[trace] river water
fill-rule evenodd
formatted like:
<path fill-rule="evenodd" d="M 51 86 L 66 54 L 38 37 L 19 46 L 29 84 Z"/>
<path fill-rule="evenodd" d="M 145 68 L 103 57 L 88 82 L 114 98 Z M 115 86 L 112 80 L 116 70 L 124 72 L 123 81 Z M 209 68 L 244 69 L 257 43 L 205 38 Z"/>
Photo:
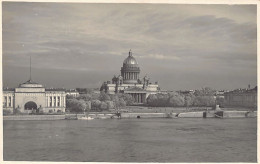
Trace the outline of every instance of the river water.
<path fill-rule="evenodd" d="M 96 120 L 70 120 L 48 121 L 4 121 L 4 138 L 3 153 L 5 161 L 73 161 L 102 162 L 257 162 L 257 118 L 237 119 L 205 119 L 193 118 L 189 119 L 185 119 L 118 119 Z"/>

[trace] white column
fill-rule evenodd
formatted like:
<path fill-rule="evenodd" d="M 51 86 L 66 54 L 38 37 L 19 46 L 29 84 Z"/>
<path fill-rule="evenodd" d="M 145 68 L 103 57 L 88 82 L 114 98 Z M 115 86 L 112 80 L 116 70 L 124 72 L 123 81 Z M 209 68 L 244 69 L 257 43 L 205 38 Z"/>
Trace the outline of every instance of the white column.
<path fill-rule="evenodd" d="M 47 99 L 48 99 L 48 103 L 47 107 L 50 107 L 50 96 L 48 96 Z"/>
<path fill-rule="evenodd" d="M 56 96 L 56 108 L 58 105 L 58 96 Z"/>
<path fill-rule="evenodd" d="M 45 103 L 46 101 L 45 106 L 48 107 L 48 96 L 45 95 Z"/>
<path fill-rule="evenodd" d="M 52 107 L 54 107 L 54 96 L 51 96 L 52 100 Z"/>
<path fill-rule="evenodd" d="M 66 103 L 65 96 L 63 97 L 64 103 L 64 107 L 66 107 Z"/>

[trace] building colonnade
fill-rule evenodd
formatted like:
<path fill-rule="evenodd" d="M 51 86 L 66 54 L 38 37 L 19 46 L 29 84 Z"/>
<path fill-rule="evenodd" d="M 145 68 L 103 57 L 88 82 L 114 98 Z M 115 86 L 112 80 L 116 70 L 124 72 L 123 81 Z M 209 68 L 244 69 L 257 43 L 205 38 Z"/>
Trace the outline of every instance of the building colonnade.
<path fill-rule="evenodd" d="M 146 97 L 145 93 L 129 93 L 134 99 L 135 103 L 145 103 L 146 102 L 146 98 L 144 97 Z"/>
<path fill-rule="evenodd" d="M 66 97 L 64 96 L 51 96 L 47 95 L 46 98 L 46 107 L 65 107 L 66 105 Z"/>
<path fill-rule="evenodd" d="M 13 95 L 6 95 L 8 96 L 4 96 L 3 105 L 5 107 L 13 107 Z"/>
<path fill-rule="evenodd" d="M 123 79 L 127 79 L 127 80 L 131 79 L 135 79 L 135 80 L 139 79 L 139 73 L 135 72 L 124 72 L 123 75 Z"/>

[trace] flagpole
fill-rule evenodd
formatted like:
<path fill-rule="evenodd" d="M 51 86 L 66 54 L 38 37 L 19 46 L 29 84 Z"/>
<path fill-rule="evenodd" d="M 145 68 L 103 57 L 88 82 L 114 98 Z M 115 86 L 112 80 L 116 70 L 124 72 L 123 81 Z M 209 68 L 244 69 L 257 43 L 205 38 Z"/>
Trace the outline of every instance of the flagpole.
<path fill-rule="evenodd" d="M 31 80 L 31 55 L 30 57 L 30 82 Z"/>

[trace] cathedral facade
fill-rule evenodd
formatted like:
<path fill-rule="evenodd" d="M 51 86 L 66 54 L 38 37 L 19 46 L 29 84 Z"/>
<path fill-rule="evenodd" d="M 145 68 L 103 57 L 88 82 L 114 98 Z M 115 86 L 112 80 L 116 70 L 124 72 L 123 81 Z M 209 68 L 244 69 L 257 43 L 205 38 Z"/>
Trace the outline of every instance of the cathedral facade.
<path fill-rule="evenodd" d="M 124 60 L 123 65 L 121 68 L 121 75 L 115 76 L 112 79 L 112 81 L 107 81 L 103 83 L 100 89 L 100 91 L 102 91 L 109 94 L 122 93 L 130 94 L 133 97 L 136 104 L 141 104 L 146 103 L 146 100 L 149 95 L 152 94 L 160 93 L 161 92 L 158 84 L 156 81 L 154 84 L 151 83 L 149 78 L 146 76 L 142 78 L 140 78 L 140 73 L 141 71 L 137 61 L 136 60 L 133 56 L 133 55 L 130 49 L 128 57 Z"/>
<path fill-rule="evenodd" d="M 28 80 L 28 81 L 19 85 L 19 87 L 15 88 L 4 88 L 3 91 L 3 110 L 10 111 L 8 112 L 13 114 L 18 113 L 23 113 L 28 114 L 33 113 L 37 114 L 44 113 L 63 113 L 65 112 L 66 104 L 66 94 L 65 89 L 46 89 L 43 85 L 36 83 L 31 80 Z"/>

